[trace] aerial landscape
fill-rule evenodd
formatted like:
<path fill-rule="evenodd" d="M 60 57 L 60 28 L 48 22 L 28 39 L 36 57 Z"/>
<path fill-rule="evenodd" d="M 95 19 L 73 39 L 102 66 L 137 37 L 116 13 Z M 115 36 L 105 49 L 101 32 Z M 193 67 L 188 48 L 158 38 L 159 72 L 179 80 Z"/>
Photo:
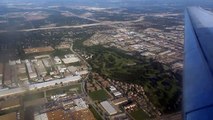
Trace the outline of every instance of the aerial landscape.
<path fill-rule="evenodd" d="M 180 1 L 160 0 L 108 0 L 104 1 L 94 0 L 2 0 L 0 3 L 0 120 L 181 120 L 182 100 L 182 79 L 184 48 L 184 10 L 187 5 L 197 5 L 202 6 L 206 9 L 213 11 L 213 1 L 205 2 L 197 1 L 192 3 L 181 0 Z"/>

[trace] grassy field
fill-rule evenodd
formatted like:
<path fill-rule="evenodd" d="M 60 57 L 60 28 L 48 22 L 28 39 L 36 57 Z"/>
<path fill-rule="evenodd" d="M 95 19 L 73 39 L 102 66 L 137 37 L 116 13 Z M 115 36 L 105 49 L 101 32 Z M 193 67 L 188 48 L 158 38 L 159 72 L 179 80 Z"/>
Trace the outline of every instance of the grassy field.
<path fill-rule="evenodd" d="M 140 110 L 137 110 L 133 112 L 130 113 L 131 116 L 136 120 L 145 120 L 149 118 L 149 117 L 142 109 L 138 109 Z"/>
<path fill-rule="evenodd" d="M 96 119 L 97 120 L 102 120 L 101 116 L 97 113 L 95 109 L 90 105 L 89 108 L 90 110 L 93 114 Z"/>
<path fill-rule="evenodd" d="M 54 56 L 64 57 L 64 55 L 69 54 L 73 54 L 71 50 L 69 49 L 55 49 L 51 55 Z"/>
<path fill-rule="evenodd" d="M 23 98 L 24 101 L 29 101 L 41 98 L 45 97 L 44 96 L 44 92 L 40 92 L 38 93 L 30 94 L 26 94 Z"/>
<path fill-rule="evenodd" d="M 72 63 L 66 64 L 66 66 L 81 66 L 82 65 L 81 62 L 76 62 Z"/>
<path fill-rule="evenodd" d="M 76 89 L 78 93 L 81 93 L 81 84 L 77 84 L 75 85 L 67 86 L 55 89 L 49 90 L 48 90 L 46 94 L 48 95 L 46 96 L 56 95 L 57 94 L 61 94 L 69 92 L 73 89 Z"/>
<path fill-rule="evenodd" d="M 108 99 L 109 97 L 108 93 L 104 90 L 102 89 L 100 90 L 94 91 L 89 93 L 89 96 L 94 100 L 102 101 Z"/>
<path fill-rule="evenodd" d="M 127 58 L 123 58 L 117 54 L 113 52 L 107 51 L 104 53 L 102 53 L 98 55 L 96 55 L 96 57 L 91 61 L 90 62 L 93 67 L 94 70 L 101 70 L 99 71 L 105 75 L 110 76 L 114 76 L 116 72 L 117 73 L 120 72 L 118 73 L 128 74 L 128 69 L 124 69 L 126 66 L 127 68 L 129 64 L 134 64 L 135 62 L 134 60 Z"/>

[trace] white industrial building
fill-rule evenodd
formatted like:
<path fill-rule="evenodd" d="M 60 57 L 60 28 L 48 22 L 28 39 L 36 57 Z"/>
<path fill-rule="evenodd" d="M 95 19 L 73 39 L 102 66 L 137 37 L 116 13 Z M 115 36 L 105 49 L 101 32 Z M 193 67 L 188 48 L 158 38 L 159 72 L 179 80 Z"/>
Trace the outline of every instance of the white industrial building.
<path fill-rule="evenodd" d="M 17 61 L 16 59 L 16 64 L 21 64 L 21 60 L 19 58 Z"/>
<path fill-rule="evenodd" d="M 117 112 L 113 106 L 107 101 L 104 101 L 100 103 L 102 107 L 106 110 L 109 115 L 113 115 L 117 113 Z"/>
<path fill-rule="evenodd" d="M 18 74 L 19 73 L 26 73 L 26 71 L 25 64 L 23 62 L 22 64 L 18 64 L 17 67 Z"/>
<path fill-rule="evenodd" d="M 68 76 L 62 79 L 58 79 L 46 82 L 34 84 L 30 85 L 30 88 L 28 89 L 33 90 L 36 89 L 34 88 L 38 89 L 47 87 L 54 86 L 57 84 L 61 84 L 62 83 L 66 84 L 66 83 L 79 81 L 81 78 L 81 76 Z"/>
<path fill-rule="evenodd" d="M 121 96 L 123 94 L 121 92 L 117 91 L 112 93 L 114 94 L 113 95 L 116 97 Z"/>
<path fill-rule="evenodd" d="M 37 78 L 37 74 L 34 67 L 29 61 L 30 60 L 25 60 L 28 72 L 29 77 L 30 79 L 34 79 Z"/>
<path fill-rule="evenodd" d="M 114 86 L 110 86 L 110 88 L 109 88 L 111 92 L 116 91 L 116 88 Z"/>
<path fill-rule="evenodd" d="M 46 76 L 47 72 L 44 66 L 42 61 L 40 60 L 39 59 L 36 63 L 36 67 L 38 74 L 42 76 Z"/>
<path fill-rule="evenodd" d="M 44 66 L 47 67 L 47 68 L 52 66 L 50 58 L 44 58 L 46 59 L 42 59 Z"/>
<path fill-rule="evenodd" d="M 77 111 L 88 108 L 89 107 L 86 103 L 82 98 L 78 98 L 80 99 L 75 99 L 74 102 L 76 104 L 75 109 Z"/>
<path fill-rule="evenodd" d="M 55 64 L 62 64 L 62 63 L 61 59 L 57 56 L 54 57 Z"/>
<path fill-rule="evenodd" d="M 20 64 L 17 64 L 17 68 L 18 74 L 17 72 L 18 78 L 19 80 L 23 81 L 27 81 L 28 79 L 26 68 L 24 63 Z"/>
<path fill-rule="evenodd" d="M 66 64 L 78 62 L 81 60 L 73 54 L 69 54 L 64 56 L 66 57 L 61 60 Z"/>
<path fill-rule="evenodd" d="M 35 115 L 34 116 L 34 120 L 48 120 L 48 117 L 46 113 L 41 114 Z"/>
<path fill-rule="evenodd" d="M 68 69 L 71 73 L 75 73 L 78 69 L 79 68 L 72 66 L 67 67 Z"/>
<path fill-rule="evenodd" d="M 67 69 L 65 65 L 58 65 L 57 67 L 60 73 L 64 73 Z"/>
<path fill-rule="evenodd" d="M 74 99 L 72 102 L 72 100 L 68 101 L 64 101 L 62 104 L 64 108 L 64 109 L 69 110 L 79 111 L 80 110 L 87 109 L 89 107 L 86 103 L 82 98 L 76 98 L 78 99 Z"/>

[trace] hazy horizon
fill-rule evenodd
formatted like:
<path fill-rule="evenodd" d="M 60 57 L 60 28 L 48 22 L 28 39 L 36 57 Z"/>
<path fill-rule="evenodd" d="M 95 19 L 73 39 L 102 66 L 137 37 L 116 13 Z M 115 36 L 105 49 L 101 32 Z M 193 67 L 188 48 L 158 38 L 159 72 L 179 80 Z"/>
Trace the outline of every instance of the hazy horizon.
<path fill-rule="evenodd" d="M 209 0 L 106 0 L 102 1 L 98 0 L 9 0 L 11 1 L 5 0 L 1 0 L 0 3 L 1 4 L 5 5 L 10 4 L 17 4 L 15 5 L 22 4 L 31 3 L 35 5 L 84 5 L 91 6 L 108 7 L 134 7 L 147 5 L 151 5 L 153 6 L 158 4 L 167 5 L 175 5 L 192 6 L 209 6 L 213 4 L 213 1 Z"/>

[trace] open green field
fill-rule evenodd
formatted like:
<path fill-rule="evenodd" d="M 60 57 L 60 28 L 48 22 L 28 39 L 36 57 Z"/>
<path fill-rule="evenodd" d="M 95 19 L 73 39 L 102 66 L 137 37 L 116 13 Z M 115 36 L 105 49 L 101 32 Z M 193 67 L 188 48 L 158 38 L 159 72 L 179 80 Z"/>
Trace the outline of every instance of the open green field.
<path fill-rule="evenodd" d="M 89 108 L 90 110 L 93 114 L 96 119 L 97 120 L 102 120 L 101 116 L 97 113 L 95 109 L 90 105 L 89 104 Z"/>
<path fill-rule="evenodd" d="M 75 85 L 74 85 L 62 87 L 59 88 L 46 91 L 47 96 L 49 96 L 53 95 L 66 93 L 76 89 L 78 93 L 81 93 L 81 84 L 77 84 Z"/>
<path fill-rule="evenodd" d="M 52 53 L 51 55 L 54 56 L 64 57 L 64 55 L 69 54 L 73 54 L 71 50 L 69 49 L 55 49 Z"/>
<path fill-rule="evenodd" d="M 41 98 L 45 97 L 44 96 L 44 92 L 40 92 L 38 93 L 30 94 L 26 94 L 23 98 L 24 101 L 29 101 Z"/>
<path fill-rule="evenodd" d="M 140 110 L 137 110 L 133 112 L 130 113 L 131 116 L 136 120 L 145 120 L 149 118 L 149 117 L 142 109 L 138 109 Z"/>
<path fill-rule="evenodd" d="M 118 73 L 119 74 L 123 74 L 128 75 L 128 69 L 124 69 L 126 66 L 127 68 L 129 64 L 134 64 L 135 62 L 135 60 L 127 58 L 123 58 L 117 54 L 113 52 L 107 51 L 105 53 L 101 53 L 97 55 L 96 55 L 94 59 L 90 61 L 90 63 L 93 67 L 93 69 L 99 71 L 99 69 L 101 73 L 108 76 L 114 76 Z"/>
<path fill-rule="evenodd" d="M 108 93 L 104 90 L 102 89 L 100 90 L 94 91 L 89 93 L 89 96 L 94 100 L 102 101 L 108 99 L 109 97 Z"/>

